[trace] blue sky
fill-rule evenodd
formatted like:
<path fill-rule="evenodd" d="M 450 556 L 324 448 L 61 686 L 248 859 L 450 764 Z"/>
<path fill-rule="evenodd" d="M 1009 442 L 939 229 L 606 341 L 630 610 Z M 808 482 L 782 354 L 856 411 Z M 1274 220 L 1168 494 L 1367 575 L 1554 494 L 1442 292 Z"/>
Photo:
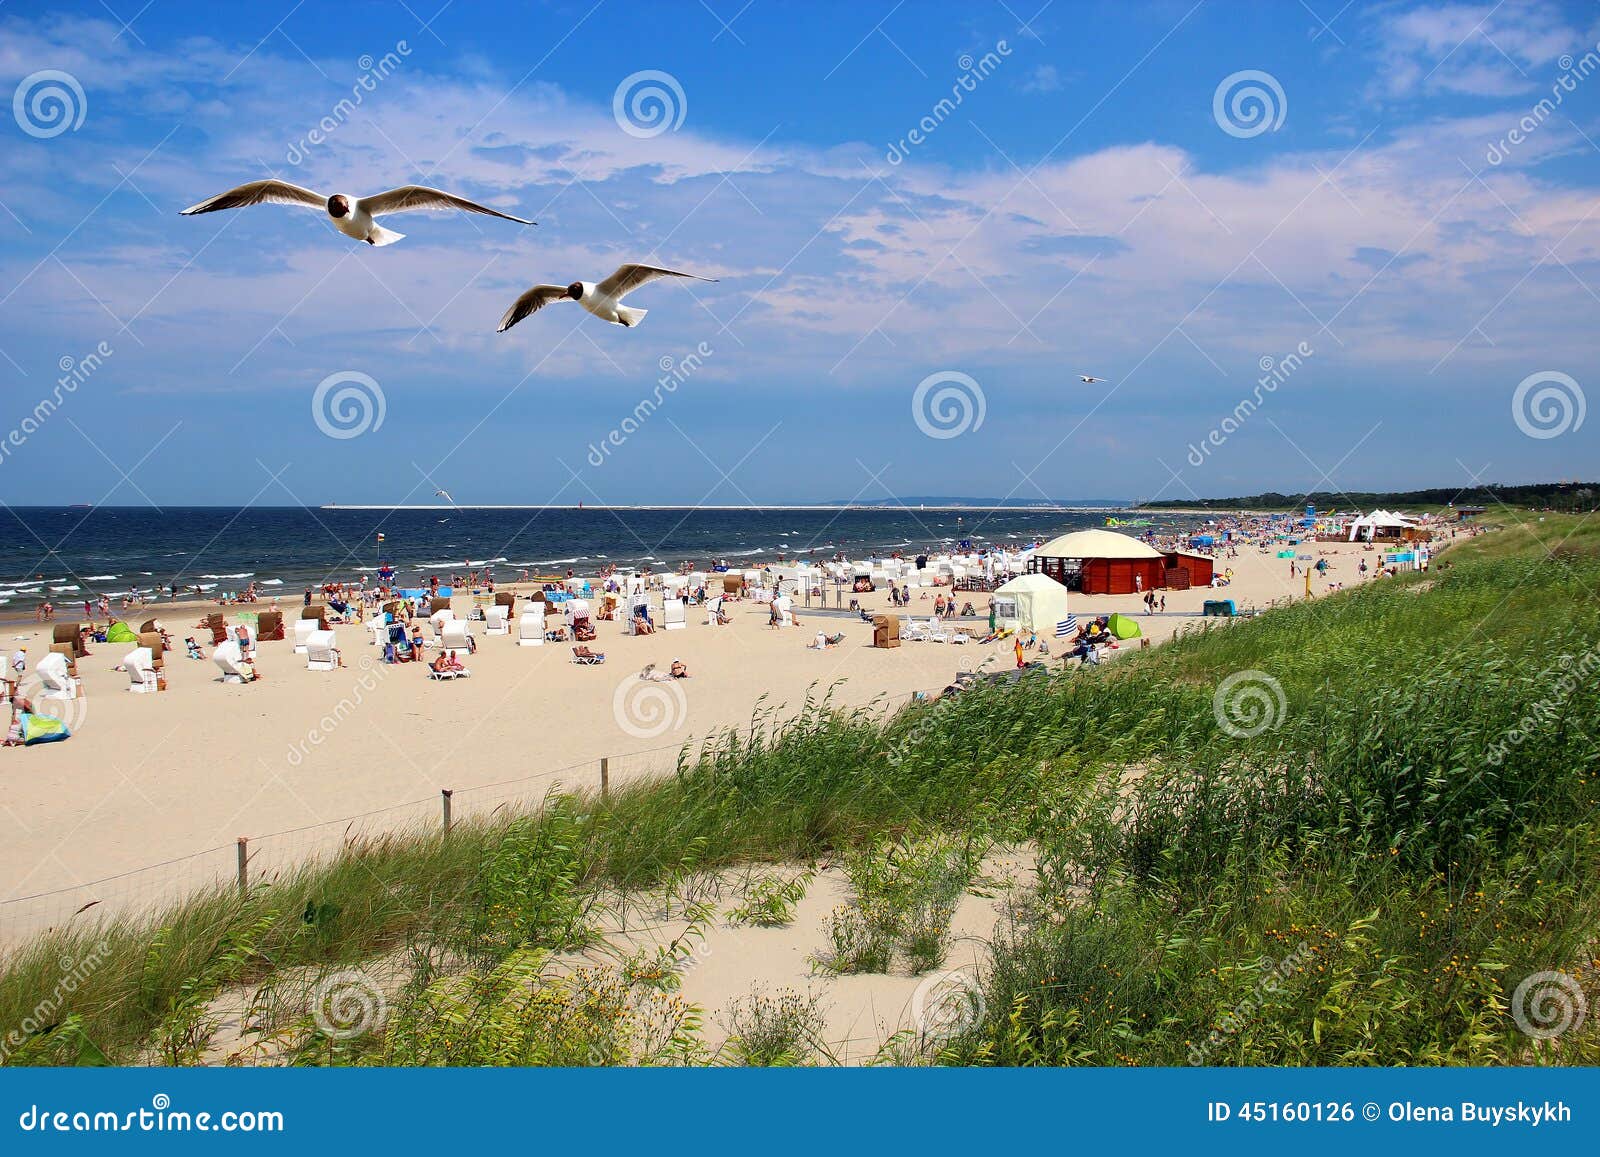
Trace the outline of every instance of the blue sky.
<path fill-rule="evenodd" d="M 213 6 L 120 0 L 82 4 L 0 5 L 0 90 L 13 93 L 0 188 L 0 499 L 7 503 L 419 503 L 446 487 L 458 502 L 775 502 L 936 494 L 1141 498 L 1593 477 L 1600 419 L 1579 420 L 1600 378 L 1600 17 L 1592 4 L 1089 3 L 569 3 L 502 5 L 437 0 Z M 407 240 L 378 250 L 343 239 L 313 212 L 281 205 L 185 218 L 179 208 L 266 175 L 356 195 L 411 182 L 438 185 L 540 222 L 536 228 L 451 213 L 391 218 Z M 634 301 L 651 315 L 634 330 L 604 325 L 568 304 L 495 334 L 499 314 L 529 284 L 599 278 L 625 260 L 648 260 L 720 280 L 649 285 Z M 641 84 L 665 95 L 668 123 L 629 120 Z M 352 381 L 374 406 L 329 419 L 326 400 Z"/>

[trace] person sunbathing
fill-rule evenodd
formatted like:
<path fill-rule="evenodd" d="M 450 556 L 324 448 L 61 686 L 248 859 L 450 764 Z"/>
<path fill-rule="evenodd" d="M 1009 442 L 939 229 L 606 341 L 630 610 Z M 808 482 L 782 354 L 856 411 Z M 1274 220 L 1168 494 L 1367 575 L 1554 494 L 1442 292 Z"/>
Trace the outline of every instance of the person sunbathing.
<path fill-rule="evenodd" d="M 457 651 L 453 650 L 447 653 L 446 664 L 446 669 L 450 670 L 463 675 L 470 675 L 470 671 L 460 662 Z"/>
<path fill-rule="evenodd" d="M 686 665 L 680 660 L 674 659 L 671 664 L 669 670 L 669 677 L 676 679 L 688 678 L 689 676 Z"/>
<path fill-rule="evenodd" d="M 442 652 L 429 664 L 432 671 L 439 674 L 443 674 L 451 669 L 450 660 L 449 656 Z"/>
<path fill-rule="evenodd" d="M 199 645 L 193 637 L 185 637 L 186 658 L 199 660 L 205 658 Z"/>
<path fill-rule="evenodd" d="M 837 646 L 842 642 L 845 636 L 842 632 L 830 636 L 819 630 L 812 643 L 807 645 L 807 649 L 824 650 Z"/>
<path fill-rule="evenodd" d="M 23 716 L 32 713 L 33 709 L 31 702 L 25 697 L 13 695 L 11 702 L 11 712 L 9 724 L 3 747 L 24 746 L 24 740 L 22 732 L 23 724 Z"/>
<path fill-rule="evenodd" d="M 649 617 L 647 608 L 641 607 L 635 612 L 634 621 L 634 634 L 652 634 L 655 628 Z"/>

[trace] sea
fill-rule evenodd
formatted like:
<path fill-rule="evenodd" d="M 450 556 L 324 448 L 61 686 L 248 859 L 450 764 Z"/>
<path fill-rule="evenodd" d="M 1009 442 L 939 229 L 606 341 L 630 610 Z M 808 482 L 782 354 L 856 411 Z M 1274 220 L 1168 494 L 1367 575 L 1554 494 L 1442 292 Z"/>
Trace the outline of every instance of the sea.
<path fill-rule="evenodd" d="M 779 559 L 861 558 L 898 552 L 910 556 L 966 548 L 1019 548 L 1072 530 L 1103 526 L 1113 511 L 1104 508 L 706 507 L 431 507 L 427 508 L 145 507 L 5 507 L 0 514 L 0 606 L 27 611 L 46 598 L 61 605 L 105 594 L 118 598 L 132 590 L 146 595 L 171 584 L 208 595 L 244 590 L 252 581 L 268 596 L 326 582 L 358 581 L 382 563 L 395 568 L 398 585 L 420 585 L 429 577 L 490 569 L 502 583 L 522 574 L 593 574 L 606 565 L 667 571 L 686 561 L 707 568 L 718 560 L 757 567 Z M 1188 529 L 1200 519 L 1176 514 L 1127 533 Z"/>

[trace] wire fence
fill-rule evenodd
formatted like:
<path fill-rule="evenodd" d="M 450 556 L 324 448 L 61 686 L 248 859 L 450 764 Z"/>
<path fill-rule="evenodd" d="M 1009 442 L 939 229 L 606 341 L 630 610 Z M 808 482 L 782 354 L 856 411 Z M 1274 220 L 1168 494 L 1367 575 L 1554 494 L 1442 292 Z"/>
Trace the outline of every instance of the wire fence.
<path fill-rule="evenodd" d="M 150 917 L 207 893 L 229 888 L 245 890 L 277 881 L 317 861 L 332 858 L 377 837 L 444 831 L 462 822 L 492 822 L 501 817 L 535 811 L 552 791 L 603 794 L 612 789 L 674 772 L 681 752 L 698 750 L 692 741 L 592 759 L 490 784 L 451 790 L 350 816 L 258 836 L 241 837 L 235 842 L 81 884 L 0 900 L 0 952 L 10 952 L 40 933 L 99 922 Z M 878 700 L 874 707 L 885 716 L 932 692 L 917 691 Z M 760 730 L 759 726 L 737 731 L 744 736 Z"/>

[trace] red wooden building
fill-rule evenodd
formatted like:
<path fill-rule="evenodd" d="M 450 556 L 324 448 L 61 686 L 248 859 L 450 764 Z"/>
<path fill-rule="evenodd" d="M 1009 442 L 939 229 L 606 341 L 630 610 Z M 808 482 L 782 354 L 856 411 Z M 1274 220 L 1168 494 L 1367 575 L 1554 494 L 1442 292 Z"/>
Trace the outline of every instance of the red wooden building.
<path fill-rule="evenodd" d="M 1129 536 L 1108 531 L 1091 529 L 1063 535 L 1038 548 L 1030 561 L 1029 571 L 1046 574 L 1071 589 L 1091 595 L 1106 594 L 1130 594 L 1140 590 L 1154 590 L 1165 585 L 1168 566 L 1166 557 L 1151 547 Z"/>
<path fill-rule="evenodd" d="M 1209 587 L 1215 572 L 1214 560 L 1207 556 L 1178 551 L 1170 551 L 1163 554 L 1166 569 L 1163 585 L 1170 589 L 1185 590 L 1194 587 Z"/>

